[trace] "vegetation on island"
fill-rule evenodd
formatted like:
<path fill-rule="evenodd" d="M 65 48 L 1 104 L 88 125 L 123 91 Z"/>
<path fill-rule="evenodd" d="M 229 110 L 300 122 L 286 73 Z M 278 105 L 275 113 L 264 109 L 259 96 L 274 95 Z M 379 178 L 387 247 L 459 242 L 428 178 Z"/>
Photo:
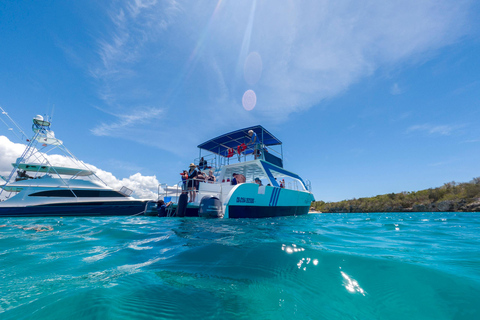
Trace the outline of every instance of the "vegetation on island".
<path fill-rule="evenodd" d="M 328 213 L 341 212 L 345 213 L 354 212 L 435 212 L 458 211 L 471 212 L 480 211 L 480 177 L 478 177 L 467 183 L 457 183 L 454 181 L 447 183 L 440 187 L 413 192 L 404 192 L 379 195 L 374 197 L 345 200 L 338 202 L 331 202 L 317 201 L 312 203 L 312 210 Z"/>

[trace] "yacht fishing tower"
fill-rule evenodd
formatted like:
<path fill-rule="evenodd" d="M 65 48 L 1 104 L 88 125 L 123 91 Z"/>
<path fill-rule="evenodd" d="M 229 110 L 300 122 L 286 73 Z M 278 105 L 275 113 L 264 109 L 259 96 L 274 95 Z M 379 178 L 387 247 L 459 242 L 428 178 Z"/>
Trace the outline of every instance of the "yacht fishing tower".
<path fill-rule="evenodd" d="M 21 156 L 12 164 L 13 169 L 8 177 L 0 176 L 4 180 L 0 187 L 0 217 L 25 216 L 62 216 L 133 215 L 145 213 L 149 207 L 149 200 L 136 199 L 130 196 L 133 191 L 124 187 L 119 191 L 113 190 L 96 175 L 94 171 L 79 160 L 65 147 L 62 141 L 56 138 L 54 133 L 51 129 L 51 123 L 38 114 L 33 120 L 32 130 L 34 134 L 32 138 L 26 140 L 27 144 Z M 54 152 L 60 151 L 62 161 L 72 166 L 52 165 L 52 154 Z M 2 108 L 3 114 L 7 113 Z"/>

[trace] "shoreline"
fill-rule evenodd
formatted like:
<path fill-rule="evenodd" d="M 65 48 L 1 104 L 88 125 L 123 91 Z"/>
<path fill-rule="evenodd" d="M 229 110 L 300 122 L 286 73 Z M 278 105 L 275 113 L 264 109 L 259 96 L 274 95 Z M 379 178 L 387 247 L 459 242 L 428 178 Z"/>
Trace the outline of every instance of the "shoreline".
<path fill-rule="evenodd" d="M 337 213 L 347 213 L 394 212 L 480 212 L 480 178 L 474 178 L 471 182 L 463 183 L 449 182 L 438 188 L 409 192 L 392 193 L 363 198 L 344 200 L 336 202 L 332 202 L 316 201 L 312 203 L 310 212 Z"/>

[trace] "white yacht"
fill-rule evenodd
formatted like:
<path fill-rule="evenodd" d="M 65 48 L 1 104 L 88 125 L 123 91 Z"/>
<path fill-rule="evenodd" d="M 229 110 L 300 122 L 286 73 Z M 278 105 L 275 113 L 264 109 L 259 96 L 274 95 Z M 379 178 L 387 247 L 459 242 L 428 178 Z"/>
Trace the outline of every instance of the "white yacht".
<path fill-rule="evenodd" d="M 27 216 L 65 216 L 130 215 L 143 214 L 152 207 L 153 202 L 143 199 L 136 199 L 130 196 L 133 191 L 124 187 L 119 191 L 115 191 L 104 183 L 94 172 L 67 150 L 62 141 L 56 138 L 50 127 L 50 122 L 37 115 L 33 120 L 33 128 L 34 135 L 31 139 L 27 139 L 28 144 L 20 158 L 12 164 L 14 168 L 8 177 L 0 177 L 4 180 L 0 184 L 0 217 Z M 55 151 L 60 151 L 66 159 L 72 163 L 72 167 L 55 166 L 50 163 L 48 155 Z"/>
<path fill-rule="evenodd" d="M 314 198 L 309 181 L 305 181 L 298 175 L 283 168 L 283 151 L 281 141 L 261 126 L 253 126 L 228 133 L 205 142 L 199 145 L 199 157 L 195 162 L 197 168 L 207 176 L 210 170 L 214 173 L 215 181 L 207 181 L 203 178 L 197 180 L 197 189 L 195 199 L 191 199 L 193 191 L 188 190 L 188 182 L 179 182 L 176 189 L 166 185 L 161 185 L 163 193 L 158 196 L 166 201 L 174 201 L 166 210 L 166 216 L 193 216 L 227 218 L 256 218 L 299 215 L 307 214 Z"/>

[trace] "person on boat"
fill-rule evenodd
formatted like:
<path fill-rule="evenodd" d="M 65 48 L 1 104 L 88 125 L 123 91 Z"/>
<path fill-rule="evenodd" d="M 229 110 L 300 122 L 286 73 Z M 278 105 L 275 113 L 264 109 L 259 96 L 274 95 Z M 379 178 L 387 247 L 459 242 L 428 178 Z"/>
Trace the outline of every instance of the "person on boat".
<path fill-rule="evenodd" d="M 165 204 L 164 200 L 159 200 L 157 203 L 157 212 L 159 217 L 166 217 L 167 215 L 166 209 L 173 203 L 171 201 Z"/>
<path fill-rule="evenodd" d="M 237 185 L 237 180 L 236 178 L 238 174 L 237 173 L 233 173 L 233 178 L 231 180 L 231 185 Z"/>
<path fill-rule="evenodd" d="M 242 174 L 237 174 L 237 175 L 236 179 L 238 184 L 245 183 L 246 181 L 246 179 L 244 175 Z"/>
<path fill-rule="evenodd" d="M 189 202 L 193 202 L 195 201 L 196 193 L 196 184 L 198 172 L 196 169 L 196 165 L 192 163 L 191 163 L 189 167 L 188 176 L 187 189 L 188 187 L 190 199 Z"/>
<path fill-rule="evenodd" d="M 182 191 L 187 191 L 187 186 L 188 174 L 187 170 L 183 170 L 182 174 L 181 172 L 180 174 L 182 178 Z"/>
<path fill-rule="evenodd" d="M 254 156 L 256 160 L 260 155 L 260 149 L 259 151 L 260 146 L 257 135 L 253 130 L 249 130 L 248 133 L 250 140 L 247 144 L 248 145 L 252 145 L 252 146 L 254 150 Z"/>
<path fill-rule="evenodd" d="M 262 182 L 257 176 L 255 179 L 255 183 L 259 185 L 259 186 L 263 186 Z"/>
<path fill-rule="evenodd" d="M 207 174 L 203 172 L 199 170 L 198 169 L 198 173 L 195 181 L 195 185 L 196 193 L 198 193 L 199 192 L 200 182 L 206 182 Z"/>
<path fill-rule="evenodd" d="M 199 170 L 205 170 L 207 167 L 207 161 L 203 159 L 205 158 L 203 157 L 202 156 L 199 162 L 199 165 L 198 166 Z"/>
<path fill-rule="evenodd" d="M 208 176 L 206 178 L 206 182 L 210 183 L 214 183 L 216 180 L 215 176 L 213 175 L 213 171 L 211 170 L 209 170 Z"/>
<path fill-rule="evenodd" d="M 29 176 L 26 172 L 25 170 L 17 170 L 17 181 L 20 180 L 34 179 L 32 178 L 34 177 Z"/>
<path fill-rule="evenodd" d="M 231 182 L 231 185 L 234 185 L 244 183 L 246 182 L 246 179 L 244 175 L 236 173 L 233 173 L 233 178 Z"/>

